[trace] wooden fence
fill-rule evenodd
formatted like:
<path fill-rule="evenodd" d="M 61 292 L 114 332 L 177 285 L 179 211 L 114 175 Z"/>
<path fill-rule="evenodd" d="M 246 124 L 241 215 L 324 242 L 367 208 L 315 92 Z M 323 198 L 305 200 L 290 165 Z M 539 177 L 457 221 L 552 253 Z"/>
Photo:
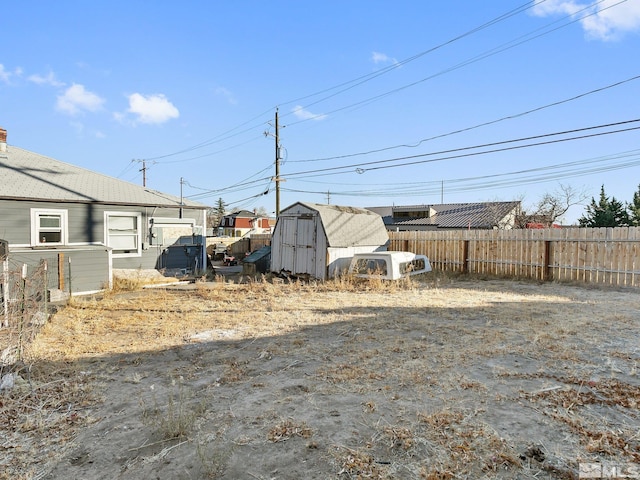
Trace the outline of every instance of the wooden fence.
<path fill-rule="evenodd" d="M 390 250 L 402 250 L 427 255 L 434 270 L 504 276 L 551 281 L 571 281 L 610 285 L 640 287 L 640 227 L 621 227 L 617 228 L 572 228 L 562 229 L 478 230 L 410 232 L 390 232 Z"/>

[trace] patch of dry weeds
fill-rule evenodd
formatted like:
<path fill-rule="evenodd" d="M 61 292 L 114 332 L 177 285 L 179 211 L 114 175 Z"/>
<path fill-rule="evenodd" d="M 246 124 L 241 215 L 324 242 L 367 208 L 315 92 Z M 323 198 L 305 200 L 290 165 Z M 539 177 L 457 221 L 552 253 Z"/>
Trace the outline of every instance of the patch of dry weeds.
<path fill-rule="evenodd" d="M 505 478 L 575 478 L 578 461 L 634 462 L 640 459 L 637 373 L 640 299 L 637 294 L 494 280 L 463 281 L 444 276 L 424 282 L 364 283 L 342 278 L 328 283 L 259 281 L 245 283 L 203 282 L 190 289 L 144 289 L 75 301 L 46 324 L 26 352 L 31 374 L 25 385 L 0 395 L 0 431 L 8 440 L 1 442 L 0 478 L 26 478 L 47 473 L 52 479 L 78 475 L 90 480 L 123 474 L 140 478 L 239 478 L 249 476 L 257 478 Z M 78 444 L 97 449 L 91 463 L 80 463 L 68 451 Z M 140 453 L 160 440 L 173 442 Z"/>

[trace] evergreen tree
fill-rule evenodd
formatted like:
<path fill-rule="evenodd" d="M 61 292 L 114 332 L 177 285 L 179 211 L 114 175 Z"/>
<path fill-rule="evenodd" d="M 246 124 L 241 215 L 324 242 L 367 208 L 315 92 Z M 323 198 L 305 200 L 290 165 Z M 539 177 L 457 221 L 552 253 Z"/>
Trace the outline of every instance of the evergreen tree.
<path fill-rule="evenodd" d="M 222 198 L 219 198 L 214 207 L 208 209 L 207 216 L 207 223 L 209 227 L 214 229 L 216 232 L 219 226 L 222 217 L 226 214 L 226 205 Z"/>
<path fill-rule="evenodd" d="M 628 213 L 622 203 L 613 197 L 609 198 L 606 194 L 602 184 L 599 201 L 597 203 L 592 196 L 591 204 L 586 207 L 586 213 L 578 220 L 580 225 L 584 227 L 609 227 L 628 226 L 630 222 Z"/>
<path fill-rule="evenodd" d="M 627 206 L 630 214 L 630 225 L 635 226 L 640 226 L 640 184 L 638 190 L 634 193 L 632 202 Z"/>
<path fill-rule="evenodd" d="M 226 204 L 221 197 L 217 200 L 217 202 L 215 208 L 216 213 L 221 217 L 226 213 L 226 209 L 227 205 Z"/>

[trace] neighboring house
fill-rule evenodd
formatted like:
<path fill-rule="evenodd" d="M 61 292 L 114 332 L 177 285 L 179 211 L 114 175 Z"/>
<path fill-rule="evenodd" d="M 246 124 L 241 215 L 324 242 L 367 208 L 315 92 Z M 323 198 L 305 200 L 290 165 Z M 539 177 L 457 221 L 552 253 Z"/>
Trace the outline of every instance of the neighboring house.
<path fill-rule="evenodd" d="M 222 216 L 219 226 L 223 236 L 236 237 L 241 237 L 250 236 L 253 234 L 270 234 L 275 223 L 275 219 L 270 218 L 258 215 L 257 213 L 246 210 L 242 210 Z"/>
<path fill-rule="evenodd" d="M 481 229 L 509 229 L 514 228 L 517 216 L 521 209 L 519 200 L 509 202 L 487 202 L 402 206 L 368 207 L 366 208 L 382 216 L 386 228 L 390 231 L 417 231 L 440 230 Z"/>
<path fill-rule="evenodd" d="M 75 166 L 7 144 L 7 131 L 0 128 L 0 238 L 8 242 L 8 259 L 15 264 L 34 265 L 46 259 L 53 289 L 58 288 L 65 290 L 72 284 L 72 294 L 89 293 L 101 290 L 112 283 L 113 269 L 154 269 L 184 273 L 203 271 L 206 267 L 206 253 L 203 246 L 207 206 L 191 201 L 182 202 L 179 198 Z"/>
<path fill-rule="evenodd" d="M 386 250 L 389 237 L 381 217 L 376 213 L 363 209 L 332 205 L 298 202 L 281 211 L 276 224 L 271 241 L 271 271 L 279 273 L 284 271 L 294 276 L 304 275 L 323 280 L 334 277 L 341 272 L 346 272 L 354 254 Z"/>

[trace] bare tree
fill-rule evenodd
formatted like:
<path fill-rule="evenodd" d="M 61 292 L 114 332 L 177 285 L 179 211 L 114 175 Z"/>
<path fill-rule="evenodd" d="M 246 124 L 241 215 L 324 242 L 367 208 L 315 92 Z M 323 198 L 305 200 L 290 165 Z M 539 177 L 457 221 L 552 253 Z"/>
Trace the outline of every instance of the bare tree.
<path fill-rule="evenodd" d="M 515 228 L 520 228 L 518 221 L 520 221 L 523 197 L 519 196 L 510 201 L 506 201 L 495 198 L 484 202 L 484 215 L 487 223 L 484 228 L 504 230 Z"/>
<path fill-rule="evenodd" d="M 528 211 L 523 210 L 516 223 L 518 228 L 526 228 L 528 224 L 537 224 L 547 228 L 552 226 L 561 220 L 563 216 L 572 206 L 581 204 L 589 198 L 585 188 L 576 189 L 570 185 L 566 185 L 560 184 L 558 188 L 552 192 L 545 192 L 535 205 Z"/>
<path fill-rule="evenodd" d="M 256 216 L 264 217 L 268 217 L 269 215 L 267 209 L 263 206 L 261 206 L 256 209 L 255 208 L 255 212 Z"/>

